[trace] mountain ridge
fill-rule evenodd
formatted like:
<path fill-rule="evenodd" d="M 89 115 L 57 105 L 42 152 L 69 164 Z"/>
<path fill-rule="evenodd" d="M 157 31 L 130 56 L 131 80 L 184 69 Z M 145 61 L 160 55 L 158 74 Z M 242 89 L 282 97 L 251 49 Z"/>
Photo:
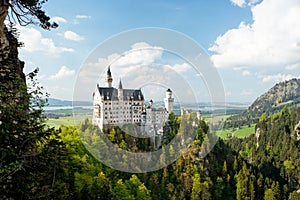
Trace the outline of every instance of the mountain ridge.
<path fill-rule="evenodd" d="M 92 102 L 86 101 L 78 101 L 64 100 L 53 98 L 48 98 L 48 103 L 47 107 L 53 107 L 66 106 L 70 106 L 70 107 L 74 105 L 79 106 L 92 106 Z"/>
<path fill-rule="evenodd" d="M 279 111 L 284 107 L 295 107 L 300 106 L 300 79 L 293 78 L 287 81 L 277 83 L 271 88 L 266 92 L 260 96 L 244 111 L 236 115 L 229 117 L 225 125 L 227 127 L 235 127 L 245 125 L 249 125 L 258 122 L 260 117 L 264 112 L 267 116 L 275 113 L 275 112 Z"/>

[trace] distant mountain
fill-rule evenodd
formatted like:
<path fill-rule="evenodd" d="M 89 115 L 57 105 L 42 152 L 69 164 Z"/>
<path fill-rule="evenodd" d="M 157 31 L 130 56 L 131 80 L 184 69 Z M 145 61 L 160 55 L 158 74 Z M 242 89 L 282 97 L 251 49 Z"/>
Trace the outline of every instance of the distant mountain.
<path fill-rule="evenodd" d="M 63 100 L 52 98 L 48 98 L 48 103 L 49 105 L 47 106 L 51 107 L 68 106 L 74 106 L 72 105 L 81 106 L 92 106 L 92 102 L 84 101 L 75 101 Z"/>
<path fill-rule="evenodd" d="M 285 106 L 289 107 L 293 107 L 300 106 L 300 79 L 291 79 L 291 80 L 278 83 L 265 93 L 259 97 L 243 112 L 237 115 L 228 118 L 227 123 L 231 122 L 231 126 L 234 122 L 234 126 L 239 125 L 243 125 L 257 122 L 260 116 L 264 113 L 270 115 L 280 110 Z"/>

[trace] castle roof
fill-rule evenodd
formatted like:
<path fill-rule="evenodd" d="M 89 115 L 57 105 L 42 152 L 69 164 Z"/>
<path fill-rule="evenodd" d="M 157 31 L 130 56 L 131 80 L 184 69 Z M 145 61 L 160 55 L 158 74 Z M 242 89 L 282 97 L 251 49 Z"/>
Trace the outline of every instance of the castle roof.
<path fill-rule="evenodd" d="M 123 99 L 126 100 L 130 100 L 137 101 L 144 100 L 143 94 L 141 90 L 142 89 L 123 89 Z M 98 90 L 100 94 L 100 96 L 104 98 L 104 100 L 118 100 L 118 89 L 114 88 L 102 87 L 98 87 Z"/>

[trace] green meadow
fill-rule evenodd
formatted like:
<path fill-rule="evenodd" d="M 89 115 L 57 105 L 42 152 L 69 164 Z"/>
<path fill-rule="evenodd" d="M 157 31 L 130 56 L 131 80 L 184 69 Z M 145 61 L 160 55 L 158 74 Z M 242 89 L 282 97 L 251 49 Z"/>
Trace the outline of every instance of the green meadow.
<path fill-rule="evenodd" d="M 217 132 L 220 138 L 225 139 L 227 139 L 233 137 L 242 138 L 247 137 L 255 133 L 255 124 L 253 124 L 249 127 L 250 126 L 243 126 L 240 128 L 230 128 L 221 130 Z"/>

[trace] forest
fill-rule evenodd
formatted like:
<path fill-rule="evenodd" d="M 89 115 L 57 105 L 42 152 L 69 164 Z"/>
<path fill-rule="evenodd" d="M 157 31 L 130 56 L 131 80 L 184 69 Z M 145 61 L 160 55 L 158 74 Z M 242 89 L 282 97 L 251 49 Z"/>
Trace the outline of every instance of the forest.
<path fill-rule="evenodd" d="M 256 134 L 244 139 L 232 138 L 226 141 L 219 139 L 209 154 L 204 157 L 200 157 L 200 152 L 209 131 L 209 125 L 203 120 L 197 120 L 198 128 L 197 133 L 190 147 L 173 163 L 159 170 L 145 173 L 126 173 L 108 167 L 97 160 L 86 148 L 83 142 L 87 142 L 91 145 L 99 145 L 99 139 L 97 135 L 97 129 L 88 119 L 76 126 L 62 126 L 58 129 L 48 127 L 45 123 L 46 118 L 43 114 L 43 106 L 46 102 L 42 99 L 43 93 L 35 79 L 37 71 L 27 75 L 27 83 L 31 86 L 31 91 L 28 95 L 30 105 L 26 114 L 17 111 L 24 109 L 20 103 L 12 104 L 8 107 L 1 106 L 2 115 L 1 120 L 1 166 L 0 193 L 2 199 L 154 199 L 267 199 L 299 199 L 300 161 L 299 142 L 295 128 L 300 119 L 300 108 L 294 109 L 284 108 L 280 111 L 269 116 L 263 114 L 256 125 L 256 130 L 259 130 L 259 136 Z M 113 128 L 105 131 L 108 138 L 122 149 L 135 152 L 149 151 L 149 140 L 126 135 L 121 129 Z M 169 133 L 162 148 L 179 132 L 181 118 L 170 114 L 169 121 Z M 170 154 L 174 153 L 173 147 L 164 150 Z M 7 92 L 5 87 L 1 87 L 1 92 Z M 161 157 L 158 162 L 163 162 L 165 158 Z M 12 120 L 17 116 L 19 120 Z M 85 136 L 88 140 L 82 140 Z"/>
<path fill-rule="evenodd" d="M 88 120 L 74 126 L 62 126 L 57 129 L 47 126 L 43 108 L 47 102 L 42 87 L 37 81 L 38 68 L 27 75 L 23 74 L 24 63 L 18 59 L 18 47 L 24 45 L 17 40 L 18 33 L 14 26 L 6 27 L 3 23 L 7 16 L 10 21 L 24 25 L 32 23 L 38 24 L 45 29 L 49 29 L 57 27 L 43 11 L 41 6 L 47 1 L 5 0 L 0 2 L 0 43 L 0 145 L 0 199 L 113 199 L 117 200 L 152 199 L 233 199 L 300 200 L 300 148 L 298 123 L 300 119 L 300 107 L 284 108 L 274 113 L 262 113 L 255 126 L 256 134 L 243 139 L 233 138 L 226 140 L 219 139 L 210 152 L 205 157 L 201 156 L 201 149 L 210 149 L 209 124 L 202 120 L 195 120 L 195 114 L 191 113 L 181 117 L 171 114 L 166 129 L 167 136 L 163 142 L 162 148 L 165 153 L 157 159 L 161 164 L 166 162 L 165 155 L 174 155 L 175 146 L 166 146 L 172 139 L 178 135 L 183 139 L 188 140 L 192 139 L 191 145 L 175 162 L 160 169 L 151 172 L 131 173 L 119 171 L 100 163 L 87 148 L 87 144 L 96 147 L 100 147 L 98 154 L 105 146 L 99 140 L 99 135 L 96 127 Z M 106 129 L 107 138 L 121 149 L 137 153 L 152 150 L 147 139 L 140 139 L 129 136 L 117 128 Z M 185 131 L 191 131 L 184 125 L 195 121 L 196 136 L 192 138 L 185 137 Z M 184 119 L 183 127 L 179 126 Z M 124 157 L 119 159 L 128 159 Z"/>

